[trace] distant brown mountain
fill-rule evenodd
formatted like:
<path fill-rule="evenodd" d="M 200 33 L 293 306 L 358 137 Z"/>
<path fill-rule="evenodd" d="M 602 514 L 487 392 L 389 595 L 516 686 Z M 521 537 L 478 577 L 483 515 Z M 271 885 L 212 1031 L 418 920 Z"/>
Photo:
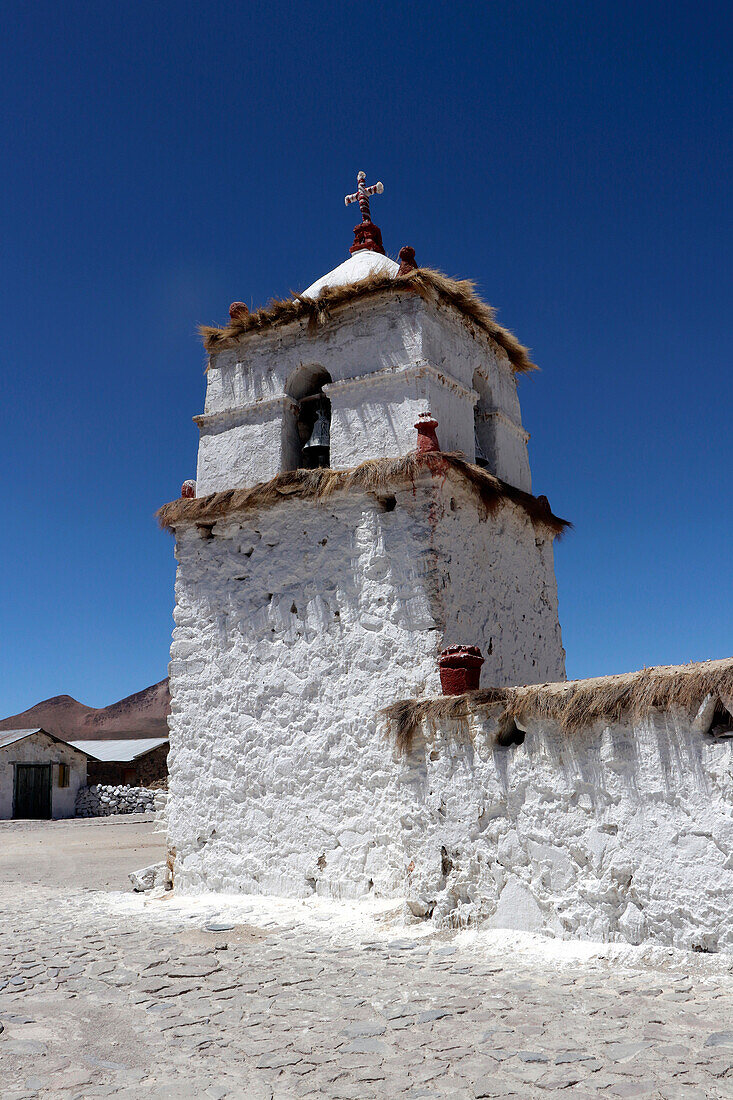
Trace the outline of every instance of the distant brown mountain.
<path fill-rule="evenodd" d="M 21 713 L 0 721 L 0 731 L 12 729 L 41 728 L 65 740 L 104 740 L 167 736 L 168 730 L 166 719 L 170 709 L 170 697 L 167 679 L 106 707 L 93 709 L 65 694 L 41 702 Z"/>

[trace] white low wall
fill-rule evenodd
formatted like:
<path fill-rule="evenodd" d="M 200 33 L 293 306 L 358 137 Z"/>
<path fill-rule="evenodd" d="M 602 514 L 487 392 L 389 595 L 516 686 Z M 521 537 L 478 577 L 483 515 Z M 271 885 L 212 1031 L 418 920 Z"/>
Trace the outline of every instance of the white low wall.
<path fill-rule="evenodd" d="M 498 748 L 496 714 L 475 717 L 470 734 L 453 723 L 423 728 L 399 762 L 387 797 L 399 800 L 407 904 L 413 913 L 453 927 L 486 920 L 492 926 L 547 932 L 559 936 L 638 943 L 644 940 L 703 950 L 733 950 L 733 742 L 693 731 L 691 720 L 680 715 L 655 713 L 643 721 L 567 733 L 538 720 L 527 722 L 524 744 Z"/>

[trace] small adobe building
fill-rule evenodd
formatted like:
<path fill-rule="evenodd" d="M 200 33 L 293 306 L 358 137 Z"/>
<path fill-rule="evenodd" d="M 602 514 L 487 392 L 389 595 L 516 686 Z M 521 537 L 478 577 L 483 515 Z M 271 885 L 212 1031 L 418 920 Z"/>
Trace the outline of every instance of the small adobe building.
<path fill-rule="evenodd" d="M 87 755 L 84 750 L 69 744 L 42 729 L 21 729 L 0 732 L 0 819 L 40 819 L 74 817 L 77 792 L 87 784 Z"/>

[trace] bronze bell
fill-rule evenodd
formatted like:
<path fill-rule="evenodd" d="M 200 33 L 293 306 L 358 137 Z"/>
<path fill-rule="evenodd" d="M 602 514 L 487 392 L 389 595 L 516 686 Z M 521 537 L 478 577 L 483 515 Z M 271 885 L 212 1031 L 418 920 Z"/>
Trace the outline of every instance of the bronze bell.
<path fill-rule="evenodd" d="M 480 467 L 485 468 L 489 466 L 488 460 L 483 450 L 479 437 L 478 431 L 475 429 L 475 464 Z"/>
<path fill-rule="evenodd" d="M 312 431 L 309 439 L 302 446 L 303 457 L 303 467 L 309 469 L 328 468 L 330 460 L 330 425 L 322 402 L 318 405 Z"/>

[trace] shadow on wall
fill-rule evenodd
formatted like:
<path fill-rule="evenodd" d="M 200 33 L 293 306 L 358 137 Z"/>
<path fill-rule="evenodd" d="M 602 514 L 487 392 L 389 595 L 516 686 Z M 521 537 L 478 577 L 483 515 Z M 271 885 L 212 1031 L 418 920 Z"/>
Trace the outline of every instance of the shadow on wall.
<path fill-rule="evenodd" d="M 523 756 L 523 765 L 534 771 L 546 767 L 577 794 L 587 795 L 594 809 L 602 809 L 613 803 L 620 789 L 632 802 L 645 800 L 656 790 L 670 798 L 679 793 L 681 783 L 705 795 L 711 788 L 710 775 L 703 758 L 707 748 L 721 745 L 712 735 L 695 732 L 684 719 L 668 712 L 641 719 L 634 725 L 596 723 L 593 727 L 570 734 L 555 730 L 535 719 L 517 730 L 519 737 L 508 737 L 503 745 L 498 717 L 473 717 L 473 721 L 442 721 L 438 729 L 420 730 L 402 761 L 408 772 L 405 778 L 419 796 L 424 797 L 431 786 L 430 765 L 448 756 L 452 773 L 462 774 L 467 782 L 481 781 L 490 777 L 507 797 L 516 781 L 515 769 Z M 641 734 L 647 734 L 644 751 L 640 751 Z"/>
<path fill-rule="evenodd" d="M 492 412 L 495 408 L 492 394 L 489 384 L 482 374 L 477 370 L 473 374 L 472 387 L 479 396 L 474 408 L 475 464 L 483 468 L 496 469 L 496 446 Z"/>

